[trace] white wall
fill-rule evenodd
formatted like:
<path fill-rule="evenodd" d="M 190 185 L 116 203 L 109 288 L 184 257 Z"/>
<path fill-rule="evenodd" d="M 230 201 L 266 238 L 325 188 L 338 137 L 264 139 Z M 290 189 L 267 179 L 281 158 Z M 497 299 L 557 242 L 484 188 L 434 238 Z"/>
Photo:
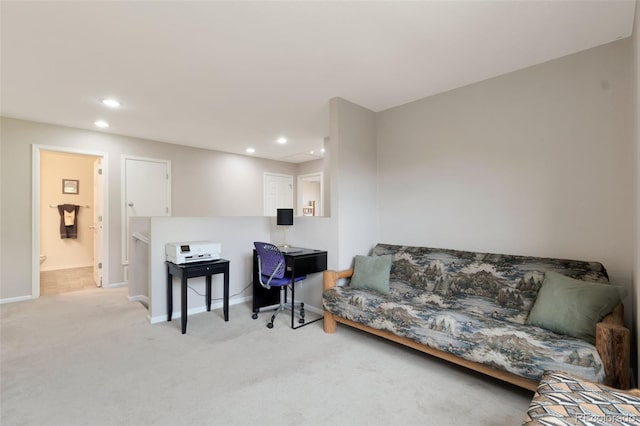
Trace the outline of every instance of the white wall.
<path fill-rule="evenodd" d="M 130 300 L 142 301 L 148 304 L 149 298 L 149 279 L 151 271 L 149 260 L 150 251 L 149 242 L 151 222 L 150 217 L 132 217 L 130 220 L 130 237 L 128 237 L 129 253 L 128 284 L 129 296 Z M 136 234 L 139 238 L 133 237 Z"/>
<path fill-rule="evenodd" d="M 252 295 L 252 250 L 254 241 L 268 241 L 270 237 L 270 218 L 262 217 L 152 217 L 150 235 L 150 280 L 149 309 L 152 322 L 166 321 L 166 283 L 167 275 L 165 263 L 165 244 L 171 242 L 209 240 L 222 244 L 222 257 L 230 261 L 230 295 L 239 294 L 231 299 L 230 303 L 239 303 Z M 189 290 L 188 297 L 189 314 L 205 311 L 205 298 Z M 212 279 L 212 299 L 223 298 L 223 275 L 214 275 Z M 174 278 L 174 303 L 173 318 L 180 318 L 180 287 L 178 278 Z M 200 277 L 189 279 L 188 284 L 201 294 L 205 294 L 205 279 Z M 222 306 L 222 301 L 212 303 L 212 309 Z"/>
<path fill-rule="evenodd" d="M 379 205 L 382 241 L 386 242 L 479 251 L 602 261 L 607 268 L 612 282 L 631 287 L 633 263 L 633 181 L 634 159 L 631 56 L 631 40 L 623 40 L 377 113 L 376 117 L 379 173 Z"/>
<path fill-rule="evenodd" d="M 323 159 L 317 159 L 319 160 L 314 160 L 296 164 L 296 175 L 301 175 L 314 173 L 323 172 L 324 168 L 324 163 L 325 163 Z"/>
<path fill-rule="evenodd" d="M 151 322 L 166 322 L 166 283 L 165 244 L 170 242 L 202 240 L 210 240 L 222 244 L 222 257 L 230 261 L 230 304 L 243 303 L 252 296 L 252 254 L 254 241 L 276 242 L 280 237 L 274 218 L 262 217 L 154 217 L 150 218 L 132 218 L 131 225 L 133 231 L 140 232 L 149 237 L 149 246 L 131 239 L 132 255 L 130 269 L 130 297 L 134 300 L 144 300 L 148 302 Z M 295 217 L 293 226 L 288 232 L 292 245 L 328 251 L 328 261 L 330 268 L 335 268 L 333 248 L 325 236 L 330 232 L 334 222 L 328 218 L 303 218 Z M 308 308 L 321 313 L 322 281 L 322 273 L 308 275 L 306 280 L 298 284 L 296 299 L 304 301 Z M 205 311 L 205 298 L 189 289 L 188 298 L 189 315 Z M 173 318 L 180 318 L 180 290 L 179 281 L 176 277 L 173 284 L 174 304 Z M 221 299 L 223 295 L 222 275 L 212 277 L 212 298 Z M 200 293 L 205 294 L 205 278 L 189 278 L 188 285 Z M 222 306 L 222 300 L 212 302 L 212 310 Z"/>
<path fill-rule="evenodd" d="M 40 157 L 41 171 L 40 178 L 41 184 L 40 201 L 40 242 L 40 253 L 47 257 L 41 267 L 42 271 L 93 266 L 93 253 L 94 231 L 88 227 L 93 225 L 93 201 L 93 172 L 95 157 L 73 154 L 43 151 Z M 78 234 L 76 239 L 60 239 L 60 215 L 58 209 L 49 205 L 74 204 L 80 206 L 77 219 L 78 227 Z M 62 179 L 72 179 L 79 180 L 79 194 L 62 194 Z"/>
<path fill-rule="evenodd" d="M 2 219 L 3 203 L 4 205 L 3 197 L 4 191 L 3 186 L 0 180 L 0 241 L 4 241 L 6 236 L 2 225 L 3 221 Z M 0 137 L 0 179 L 3 175 L 2 146 L 2 138 Z M 2 257 L 3 249 L 2 244 L 0 244 L 0 272 L 1 271 L 4 270 Z M 0 273 L 0 288 L 4 287 L 3 286 L 3 276 L 1 272 Z M 1 136 L 2 132 L 2 122 L 0 119 L 0 136 Z"/>
<path fill-rule="evenodd" d="M 294 224 L 287 233 L 288 242 L 293 246 L 327 251 L 327 259 L 328 269 L 339 269 L 337 261 L 338 245 L 338 239 L 333 237 L 336 233 L 338 219 L 334 217 L 294 217 Z M 321 312 L 322 304 L 323 274 L 319 273 L 310 275 L 296 287 L 296 299 L 304 302 L 306 306 L 310 307 L 317 312 Z M 277 241 L 280 237 L 279 231 L 275 225 L 271 222 L 271 242 Z"/>
<path fill-rule="evenodd" d="M 337 258 L 340 269 L 345 269 L 351 267 L 355 254 L 368 254 L 370 250 L 379 240 L 378 210 L 376 184 L 377 164 L 375 125 L 375 113 L 367 109 L 340 98 L 333 98 L 330 102 L 331 127 L 329 145 L 329 164 L 331 175 L 331 215 L 337 218 Z"/>
<path fill-rule="evenodd" d="M 0 229 L 2 234 L 0 244 L 4 264 L 12 267 L 0 269 L 0 300 L 7 300 L 31 295 L 31 149 L 31 144 L 106 152 L 109 160 L 107 173 L 109 193 L 108 232 L 110 285 L 124 280 L 123 268 L 119 261 L 121 248 L 120 158 L 122 154 L 171 160 L 173 180 L 172 195 L 172 210 L 174 215 L 218 215 L 222 216 L 261 215 L 263 198 L 263 175 L 265 171 L 295 175 L 295 164 L 273 161 L 110 134 L 51 125 L 2 117 L 0 121 L 0 158 L 1 218 Z"/>

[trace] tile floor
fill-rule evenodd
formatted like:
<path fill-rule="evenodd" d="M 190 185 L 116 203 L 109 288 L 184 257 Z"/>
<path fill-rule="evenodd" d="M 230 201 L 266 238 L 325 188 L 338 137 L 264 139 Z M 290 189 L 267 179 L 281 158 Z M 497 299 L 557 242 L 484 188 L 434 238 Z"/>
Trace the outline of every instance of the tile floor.
<path fill-rule="evenodd" d="M 49 271 L 42 271 L 40 274 L 40 295 L 50 295 L 96 287 L 93 277 L 93 267 L 78 268 Z"/>

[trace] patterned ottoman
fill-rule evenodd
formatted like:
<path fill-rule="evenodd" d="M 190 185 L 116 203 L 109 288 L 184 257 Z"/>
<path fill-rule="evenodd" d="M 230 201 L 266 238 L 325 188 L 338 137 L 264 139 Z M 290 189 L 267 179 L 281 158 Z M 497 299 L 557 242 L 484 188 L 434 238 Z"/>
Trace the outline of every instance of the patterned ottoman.
<path fill-rule="evenodd" d="M 610 425 L 640 425 L 640 392 L 636 389 L 628 391 L 623 391 L 577 378 L 561 372 L 545 372 L 526 414 L 523 425 L 587 425 L 591 426 Z"/>

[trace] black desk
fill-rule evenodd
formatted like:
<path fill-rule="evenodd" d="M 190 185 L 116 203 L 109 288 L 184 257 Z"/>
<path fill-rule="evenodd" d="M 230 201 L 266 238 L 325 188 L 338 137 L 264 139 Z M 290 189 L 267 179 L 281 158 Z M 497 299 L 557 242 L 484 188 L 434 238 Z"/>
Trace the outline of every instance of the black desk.
<path fill-rule="evenodd" d="M 224 274 L 224 297 L 223 308 L 225 321 L 228 321 L 229 297 L 229 261 L 224 259 L 219 260 L 198 262 L 183 264 L 175 264 L 166 260 L 167 268 L 167 321 L 172 321 L 173 305 L 173 275 L 181 277 L 181 326 L 182 334 L 186 334 L 187 314 L 187 278 L 206 276 L 206 305 L 207 311 L 211 311 L 211 296 L 212 274 Z"/>
<path fill-rule="evenodd" d="M 292 278 L 292 292 L 291 296 L 293 301 L 295 300 L 295 285 L 293 285 L 293 277 L 303 275 L 321 272 L 327 270 L 327 252 L 322 250 L 306 249 L 302 249 L 302 251 L 291 253 L 284 253 L 286 265 L 286 276 Z M 253 255 L 253 313 L 255 314 L 263 307 L 275 305 L 280 302 L 280 289 L 276 287 L 269 289 L 265 288 L 260 284 L 258 274 L 257 254 L 254 248 Z M 292 309 L 291 320 L 291 327 L 295 329 L 323 319 L 323 317 L 305 323 L 296 327 L 294 321 L 294 312 Z"/>

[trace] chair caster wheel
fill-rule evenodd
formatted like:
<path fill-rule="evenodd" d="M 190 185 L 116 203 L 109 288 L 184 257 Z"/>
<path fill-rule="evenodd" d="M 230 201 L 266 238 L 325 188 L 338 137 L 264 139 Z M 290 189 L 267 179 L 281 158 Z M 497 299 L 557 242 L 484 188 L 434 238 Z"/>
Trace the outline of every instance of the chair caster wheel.
<path fill-rule="evenodd" d="M 305 319 L 303 318 L 301 318 L 297 321 L 301 324 L 303 324 L 305 321 Z"/>
<path fill-rule="evenodd" d="M 253 313 L 252 315 L 252 319 L 254 319 L 254 320 L 258 318 L 258 314 L 257 313 Z"/>
<path fill-rule="evenodd" d="M 273 329 L 273 323 L 268 323 L 267 326 L 267 328 L 271 329 L 272 327 Z"/>

